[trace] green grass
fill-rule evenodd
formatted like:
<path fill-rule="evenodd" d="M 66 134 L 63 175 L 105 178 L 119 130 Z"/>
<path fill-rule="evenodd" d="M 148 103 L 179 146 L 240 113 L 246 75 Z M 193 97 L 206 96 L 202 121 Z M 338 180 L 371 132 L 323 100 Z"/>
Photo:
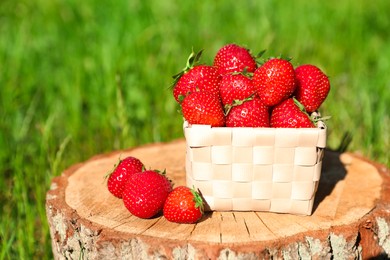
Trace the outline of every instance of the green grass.
<path fill-rule="evenodd" d="M 52 258 L 50 240 L 44 207 L 46 193 L 52 178 L 71 165 L 84 160 L 96 154 L 152 142 L 167 141 L 182 137 L 181 116 L 168 88 L 173 74 L 182 68 L 191 49 L 204 49 L 202 62 L 211 63 L 216 52 L 223 44 L 234 42 L 247 46 L 255 53 L 267 48 L 267 55 L 287 55 L 292 57 L 294 65 L 309 63 L 317 64 L 330 76 L 332 90 L 321 110 L 322 115 L 332 115 L 329 125 L 329 148 L 337 148 L 345 132 L 350 132 L 353 138 L 348 150 L 358 152 L 371 159 L 389 166 L 390 46 L 388 42 L 390 34 L 389 1 L 367 1 L 363 0 L 335 1 L 200 1 L 195 2 L 146 0 L 140 1 L 10 0 L 1 0 L 0 5 L 0 169 L 2 175 L 0 182 L 0 259 L 48 259 Z"/>

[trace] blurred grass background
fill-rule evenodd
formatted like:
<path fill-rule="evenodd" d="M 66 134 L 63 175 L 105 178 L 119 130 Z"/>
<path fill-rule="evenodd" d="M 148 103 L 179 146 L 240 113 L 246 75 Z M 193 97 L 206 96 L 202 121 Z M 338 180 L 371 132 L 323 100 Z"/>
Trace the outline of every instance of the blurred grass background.
<path fill-rule="evenodd" d="M 202 61 L 210 64 L 217 50 L 225 44 L 234 42 L 249 48 L 255 53 L 267 48 L 267 56 L 283 54 L 293 57 L 294 65 L 309 63 L 318 65 L 329 75 L 332 86 L 331 92 L 321 110 L 322 114 L 333 116 L 329 122 L 329 148 L 337 149 L 344 133 L 349 132 L 353 138 L 348 150 L 358 152 L 371 159 L 389 166 L 390 43 L 390 19 L 388 13 L 390 2 L 386 0 L 370 1 L 360 0 L 298 1 L 200 1 L 194 2 L 145 0 L 119 1 L 73 0 L 1 0 L 0 5 L 0 120 L 0 200 L 1 210 L 0 239 L 0 259 L 51 259 L 51 246 L 44 205 L 46 192 L 49 188 L 51 179 L 73 164 L 87 159 L 96 154 L 153 142 L 167 141 L 182 137 L 182 120 L 175 102 L 169 90 L 172 75 L 182 69 L 191 49 L 204 49 Z"/>

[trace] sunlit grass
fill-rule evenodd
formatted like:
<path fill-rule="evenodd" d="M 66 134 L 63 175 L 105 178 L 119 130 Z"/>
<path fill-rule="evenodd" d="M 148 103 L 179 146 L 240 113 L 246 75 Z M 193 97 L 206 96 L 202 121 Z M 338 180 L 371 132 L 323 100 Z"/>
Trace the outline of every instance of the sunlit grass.
<path fill-rule="evenodd" d="M 181 118 L 169 89 L 171 76 L 182 68 L 191 49 L 204 49 L 202 61 L 210 64 L 216 52 L 223 44 L 234 42 L 247 46 L 255 53 L 267 48 L 266 55 L 285 55 L 293 57 L 293 64 L 313 63 L 321 67 L 330 77 L 332 90 L 321 110 L 321 114 L 333 116 L 328 122 L 330 148 L 337 148 L 345 132 L 350 132 L 353 138 L 348 150 L 356 151 L 373 160 L 389 165 L 389 149 L 390 59 L 389 31 L 390 19 L 386 11 L 390 9 L 388 0 L 369 2 L 362 0 L 316 2 L 302 1 L 205 1 L 196 3 L 177 1 L 102 1 L 46 0 L 26 1 L 2 0 L 0 5 L 0 168 L 3 177 L 0 181 L 1 222 L 0 227 L 0 258 L 12 259 L 51 258 L 51 247 L 44 207 L 46 192 L 49 188 L 51 179 L 67 167 L 99 153 L 136 146 L 145 143 L 167 141 L 182 137 Z"/>

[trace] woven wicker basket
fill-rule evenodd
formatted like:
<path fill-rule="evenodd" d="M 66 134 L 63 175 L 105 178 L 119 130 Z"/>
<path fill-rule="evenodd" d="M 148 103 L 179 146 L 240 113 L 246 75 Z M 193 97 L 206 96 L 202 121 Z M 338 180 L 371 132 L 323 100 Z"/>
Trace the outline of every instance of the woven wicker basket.
<path fill-rule="evenodd" d="M 265 211 L 306 215 L 311 215 L 315 196 L 321 173 L 323 153 L 326 143 L 326 125 L 320 121 L 317 128 L 300 128 L 296 129 L 284 128 L 246 128 L 212 127 L 208 125 L 191 125 L 184 121 L 184 132 L 186 140 L 186 176 L 187 186 L 199 189 L 207 203 L 207 210 L 226 211 Z"/>

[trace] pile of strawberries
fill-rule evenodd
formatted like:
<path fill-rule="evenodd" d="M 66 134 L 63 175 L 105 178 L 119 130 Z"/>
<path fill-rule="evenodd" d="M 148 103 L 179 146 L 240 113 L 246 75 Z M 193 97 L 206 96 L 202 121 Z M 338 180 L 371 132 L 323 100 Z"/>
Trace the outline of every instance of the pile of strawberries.
<path fill-rule="evenodd" d="M 224 45 L 217 53 L 212 66 L 198 64 L 202 53 L 191 53 L 184 70 L 174 76 L 173 95 L 181 107 L 184 119 L 191 124 L 204 124 L 216 127 L 285 127 L 289 128 L 316 127 L 316 119 L 311 116 L 312 112 L 316 112 L 328 95 L 330 88 L 328 77 L 317 67 L 313 65 L 302 65 L 294 68 L 290 61 L 280 58 L 269 58 L 261 64 L 257 64 L 258 57 L 253 57 L 249 49 L 233 44 Z M 123 199 L 124 206 L 135 216 L 142 218 L 152 218 L 162 213 L 168 221 L 180 223 L 195 223 L 200 220 L 203 214 L 204 202 L 197 190 L 182 186 L 174 188 L 170 180 L 165 176 L 165 172 L 154 170 L 145 170 L 144 164 L 137 158 L 129 156 L 119 162 L 108 176 L 107 186 L 109 191 L 118 198 Z"/>
<path fill-rule="evenodd" d="M 191 54 L 183 71 L 174 76 L 173 93 L 175 99 L 180 105 L 184 119 L 191 124 L 204 124 L 216 127 L 282 127 L 287 128 L 316 127 L 317 118 L 312 117 L 312 112 L 317 111 L 326 98 L 330 89 L 329 78 L 316 66 L 309 64 L 302 65 L 295 68 L 289 60 L 278 58 L 268 58 L 261 64 L 256 63 L 259 56 L 253 57 L 249 49 L 235 44 L 228 44 L 219 49 L 215 57 L 212 65 L 198 64 L 202 52 Z"/>
<path fill-rule="evenodd" d="M 151 218 L 163 213 L 163 216 L 169 221 L 179 223 L 186 223 L 188 224 L 197 222 L 202 217 L 204 204 L 200 195 L 196 190 L 183 186 L 179 186 L 174 188 L 170 180 L 166 177 L 165 172 L 161 172 L 157 170 L 146 170 L 143 163 L 137 158 L 129 156 L 117 162 L 112 171 L 108 174 L 107 187 L 110 193 L 116 197 L 122 199 L 125 206 L 131 214 L 140 218 Z"/>

